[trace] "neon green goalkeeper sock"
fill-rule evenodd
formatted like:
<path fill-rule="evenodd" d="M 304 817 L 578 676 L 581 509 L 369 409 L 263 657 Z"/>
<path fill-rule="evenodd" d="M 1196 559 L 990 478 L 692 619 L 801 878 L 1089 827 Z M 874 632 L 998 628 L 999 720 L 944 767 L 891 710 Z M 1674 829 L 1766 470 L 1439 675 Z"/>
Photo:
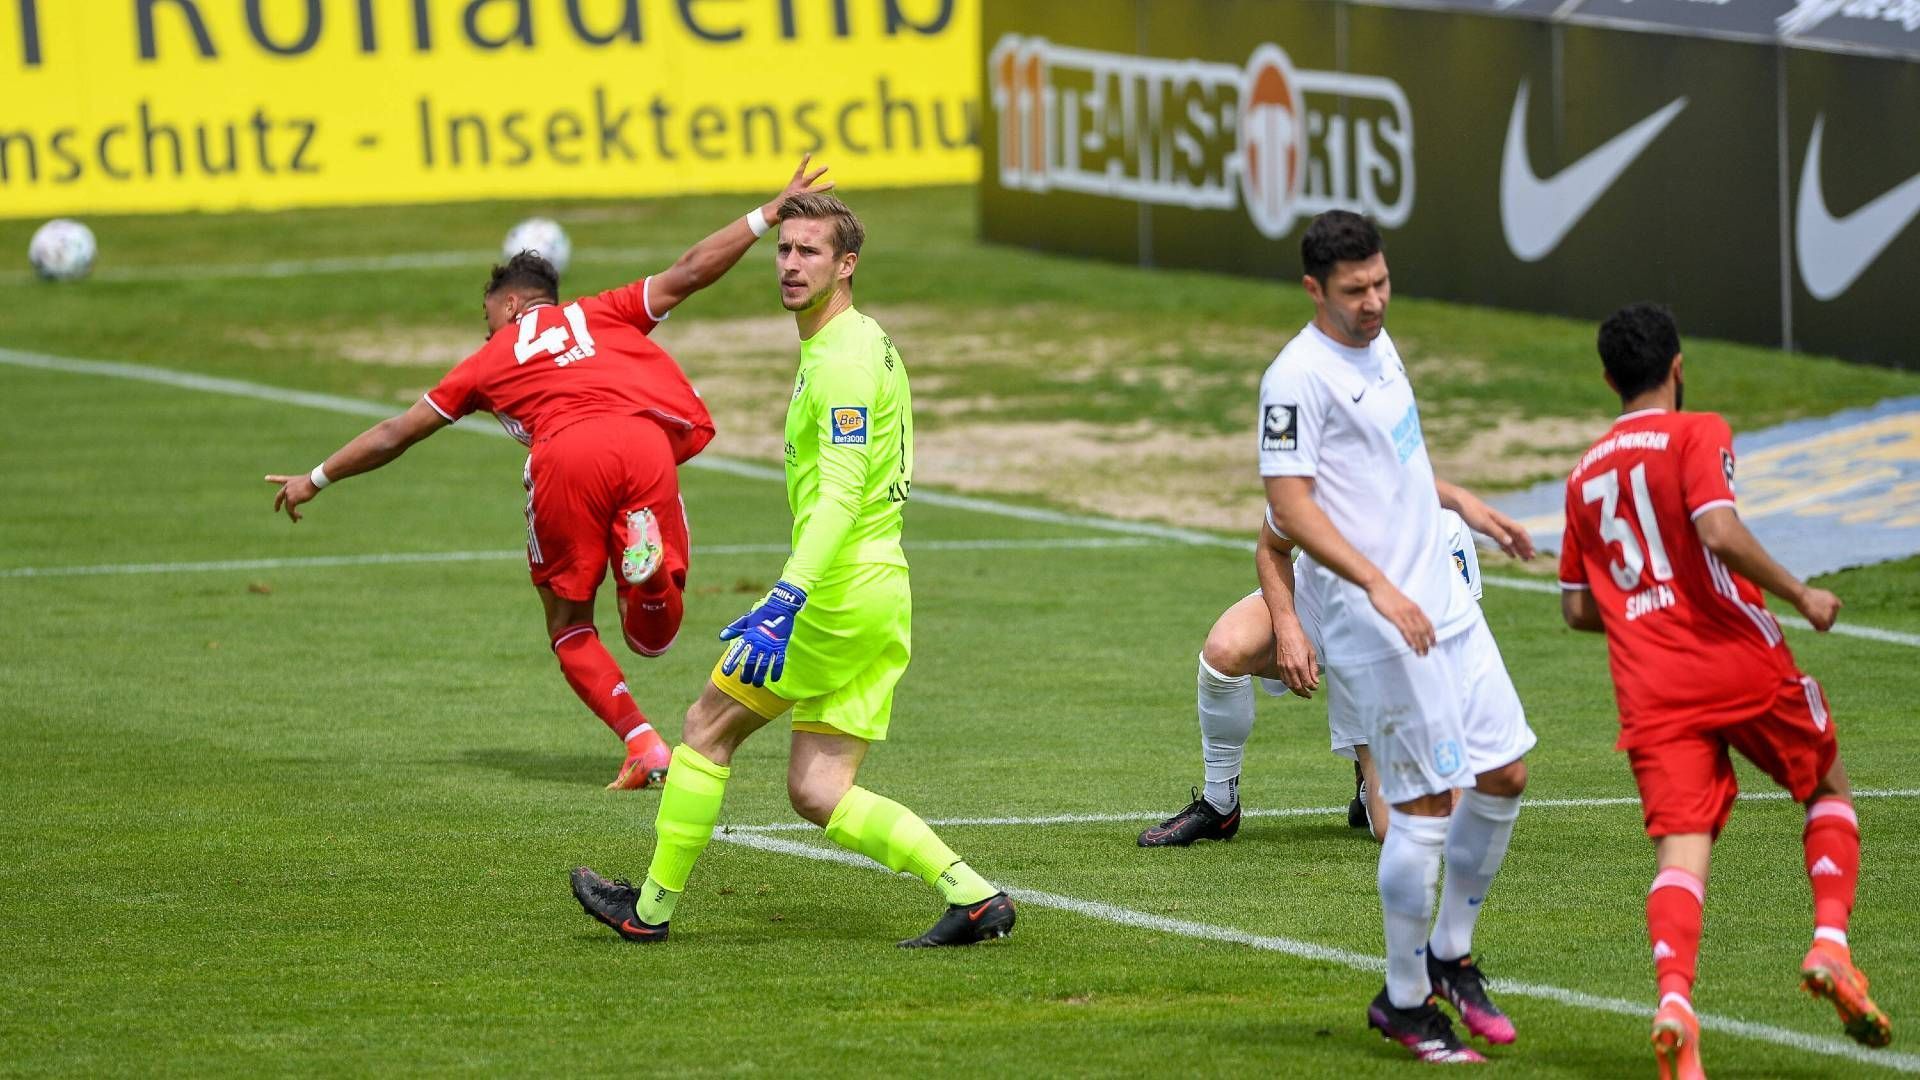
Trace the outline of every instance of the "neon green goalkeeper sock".
<path fill-rule="evenodd" d="M 854 785 L 835 808 L 826 827 L 826 835 L 837 844 L 864 855 L 893 870 L 911 872 L 941 892 L 949 904 L 973 904 L 992 896 L 1000 891 L 977 874 L 935 835 L 923 820 L 902 805 Z"/>
<path fill-rule="evenodd" d="M 697 859 L 707 846 L 719 816 L 730 768 L 716 764 L 685 744 L 674 748 L 656 819 L 656 846 L 636 909 L 640 920 L 655 925 L 668 921 Z"/>

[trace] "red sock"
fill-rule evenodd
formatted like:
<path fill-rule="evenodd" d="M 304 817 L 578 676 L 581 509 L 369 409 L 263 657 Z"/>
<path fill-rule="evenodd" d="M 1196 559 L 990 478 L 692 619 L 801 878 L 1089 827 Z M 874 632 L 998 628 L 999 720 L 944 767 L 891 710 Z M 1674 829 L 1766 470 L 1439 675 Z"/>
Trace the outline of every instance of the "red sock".
<path fill-rule="evenodd" d="M 1660 995 L 1677 994 L 1690 1001 L 1696 970 L 1697 956 L 1702 924 L 1704 885 L 1698 877 L 1679 867 L 1669 867 L 1659 871 L 1647 897 L 1647 919 Z"/>
<path fill-rule="evenodd" d="M 1842 796 L 1819 799 L 1809 809 L 1803 837 L 1805 865 L 1813 894 L 1816 937 L 1822 929 L 1838 936 L 1838 943 L 1843 944 L 1855 898 L 1860 858 L 1860 841 L 1856 814 L 1849 800 Z"/>
<path fill-rule="evenodd" d="M 660 574 L 658 587 L 651 580 L 638 589 L 629 589 L 624 592 L 623 630 L 628 646 L 644 656 L 657 656 L 666 651 L 676 638 L 683 618 L 684 601 L 681 589 L 673 585 L 668 574 Z"/>
<path fill-rule="evenodd" d="M 647 721 L 633 700 L 619 667 L 600 641 L 595 627 L 591 624 L 578 624 L 563 629 L 553 637 L 552 646 L 565 678 L 578 696 L 615 734 L 625 740 Z"/>

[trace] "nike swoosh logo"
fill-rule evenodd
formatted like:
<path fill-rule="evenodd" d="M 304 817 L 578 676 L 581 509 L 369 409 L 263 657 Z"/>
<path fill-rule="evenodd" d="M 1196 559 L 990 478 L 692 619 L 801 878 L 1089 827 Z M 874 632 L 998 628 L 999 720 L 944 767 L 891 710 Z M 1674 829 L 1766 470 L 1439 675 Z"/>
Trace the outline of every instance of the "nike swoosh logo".
<path fill-rule="evenodd" d="M 1801 276 L 1811 296 L 1825 302 L 1843 294 L 1920 213 L 1920 174 L 1913 177 L 1842 219 L 1833 217 L 1827 207 L 1820 178 L 1825 115 L 1819 115 L 1814 123 L 1801 176 L 1796 225 L 1796 251 Z"/>
<path fill-rule="evenodd" d="M 1356 404 L 1360 402 L 1366 393 L 1366 388 L 1363 388 L 1361 392 L 1352 396 L 1352 402 Z"/>
<path fill-rule="evenodd" d="M 635 924 L 630 920 L 623 919 L 620 925 L 620 929 L 626 932 L 648 936 L 656 936 L 660 933 L 658 929 Z"/>
<path fill-rule="evenodd" d="M 988 910 L 991 905 L 991 900 L 981 904 L 976 908 L 969 912 L 969 917 L 970 921 L 976 921 Z"/>
<path fill-rule="evenodd" d="M 1566 235 L 1688 104 L 1688 98 L 1680 97 L 1546 180 L 1533 173 L 1526 141 L 1526 123 L 1531 86 L 1524 80 L 1518 89 L 1507 132 L 1502 165 L 1500 199 L 1503 230 L 1510 250 L 1523 262 L 1537 262 L 1552 253 Z"/>

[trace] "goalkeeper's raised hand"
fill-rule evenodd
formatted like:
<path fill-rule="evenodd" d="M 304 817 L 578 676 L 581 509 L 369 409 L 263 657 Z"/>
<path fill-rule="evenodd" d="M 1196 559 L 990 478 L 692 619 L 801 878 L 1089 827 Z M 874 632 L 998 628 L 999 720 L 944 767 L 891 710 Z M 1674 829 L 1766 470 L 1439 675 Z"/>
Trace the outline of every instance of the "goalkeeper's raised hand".
<path fill-rule="evenodd" d="M 721 674 L 731 676 L 738 670 L 740 681 L 755 686 L 764 686 L 767 681 L 780 679 L 784 669 L 785 655 L 792 632 L 794 618 L 805 605 L 807 597 L 804 590 L 783 580 L 778 582 L 761 602 L 721 631 L 719 639 L 736 641 L 726 654 L 721 665 Z"/>

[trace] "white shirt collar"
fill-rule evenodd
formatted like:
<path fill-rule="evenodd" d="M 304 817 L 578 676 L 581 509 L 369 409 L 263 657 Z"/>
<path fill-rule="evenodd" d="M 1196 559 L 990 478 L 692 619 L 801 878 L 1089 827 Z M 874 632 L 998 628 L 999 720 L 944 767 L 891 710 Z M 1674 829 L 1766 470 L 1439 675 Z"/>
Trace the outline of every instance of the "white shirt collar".
<path fill-rule="evenodd" d="M 1663 414 L 1669 411 L 1658 407 L 1638 410 L 1620 415 L 1614 422 L 1615 425 L 1629 420 L 1647 416 Z"/>

